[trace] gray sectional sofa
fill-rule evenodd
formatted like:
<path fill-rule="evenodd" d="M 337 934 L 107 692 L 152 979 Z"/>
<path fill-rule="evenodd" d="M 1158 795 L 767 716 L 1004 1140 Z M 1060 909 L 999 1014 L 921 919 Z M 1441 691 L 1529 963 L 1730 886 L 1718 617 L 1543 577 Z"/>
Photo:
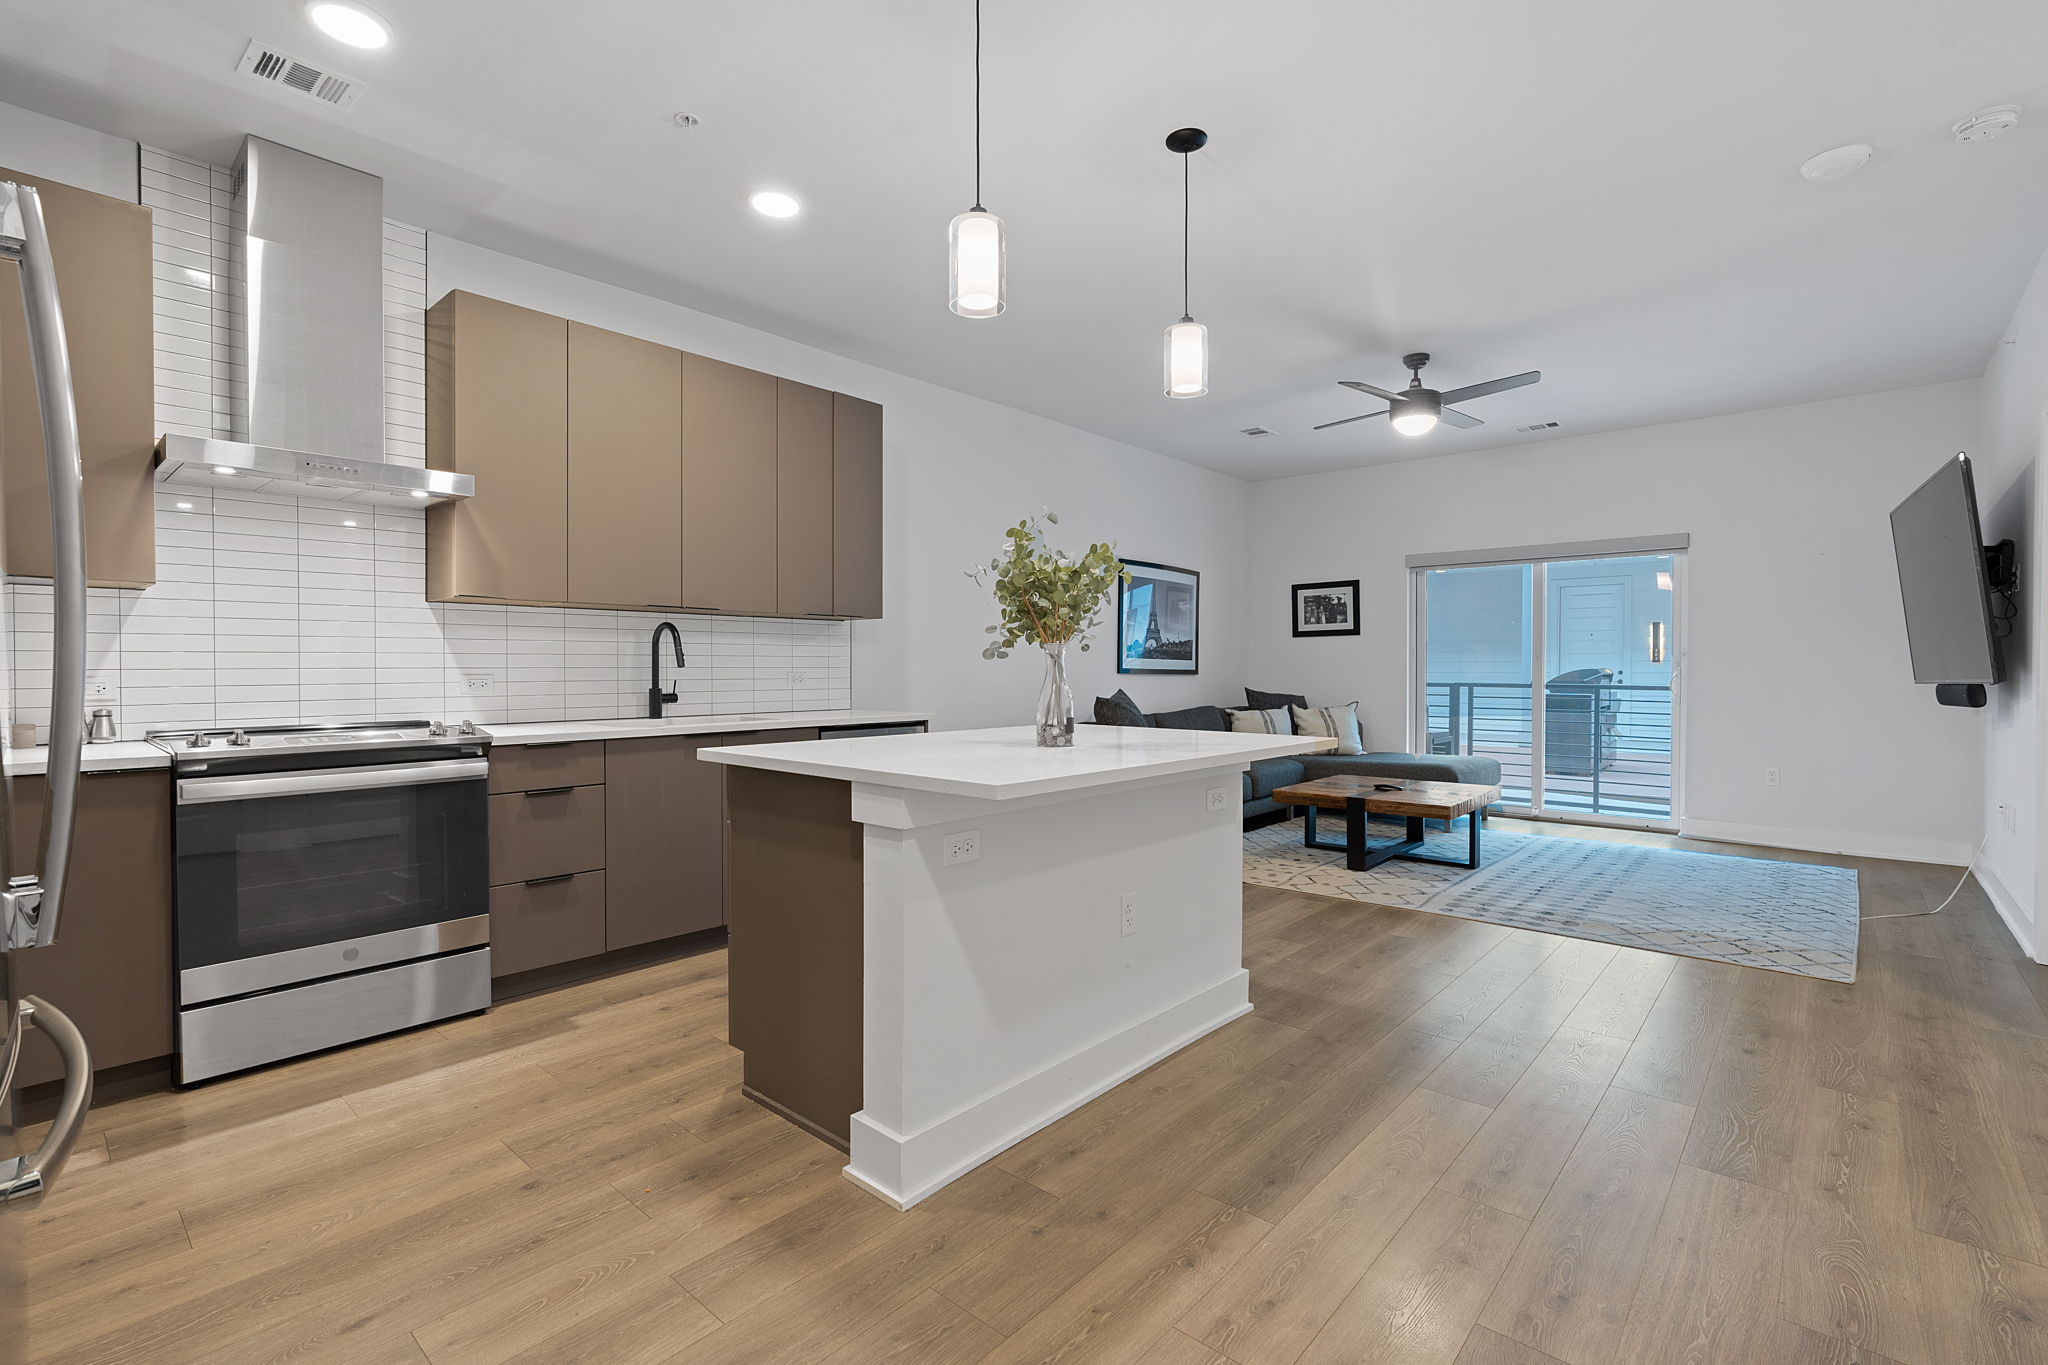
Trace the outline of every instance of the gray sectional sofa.
<path fill-rule="evenodd" d="M 1416 755 L 1398 752 L 1369 752 L 1358 755 L 1316 754 L 1253 761 L 1243 779 L 1243 815 L 1247 829 L 1291 818 L 1291 809 L 1270 799 L 1273 790 L 1306 780 L 1342 774 L 1377 778 L 1499 784 L 1502 768 L 1496 759 L 1470 755 Z M 1159 728 L 1230 730 L 1227 707 L 1201 706 L 1170 712 L 1146 713 L 1145 720 Z M 1106 714 L 1098 703 L 1098 719 Z"/>

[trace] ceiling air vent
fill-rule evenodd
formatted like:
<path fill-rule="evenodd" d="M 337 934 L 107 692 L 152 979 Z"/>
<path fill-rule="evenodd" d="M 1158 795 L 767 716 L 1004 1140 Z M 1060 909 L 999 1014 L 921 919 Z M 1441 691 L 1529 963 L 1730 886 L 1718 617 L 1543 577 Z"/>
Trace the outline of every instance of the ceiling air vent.
<path fill-rule="evenodd" d="M 1241 430 L 1241 434 L 1252 437 L 1260 437 L 1272 434 L 1270 430 L 1262 427 L 1253 426 Z"/>
<path fill-rule="evenodd" d="M 1557 421 L 1547 421 L 1521 426 L 1514 428 L 1517 433 L 1535 433 L 1559 428 L 1562 424 Z"/>
<path fill-rule="evenodd" d="M 332 108 L 345 110 L 352 106 L 363 88 L 362 83 L 355 79 L 313 66 L 258 40 L 251 40 L 236 70 L 265 83 L 292 90 Z"/>

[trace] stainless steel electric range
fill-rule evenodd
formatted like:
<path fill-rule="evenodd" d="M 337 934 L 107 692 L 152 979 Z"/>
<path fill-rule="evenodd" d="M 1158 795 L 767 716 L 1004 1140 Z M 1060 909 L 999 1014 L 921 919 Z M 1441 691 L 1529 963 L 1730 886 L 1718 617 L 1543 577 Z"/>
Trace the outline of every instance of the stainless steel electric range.
<path fill-rule="evenodd" d="M 184 1084 L 488 1007 L 490 991 L 488 891 L 487 733 L 470 726 L 407 721 L 376 724 L 154 732 L 148 738 L 175 760 L 174 937 L 177 974 L 177 1075 Z"/>

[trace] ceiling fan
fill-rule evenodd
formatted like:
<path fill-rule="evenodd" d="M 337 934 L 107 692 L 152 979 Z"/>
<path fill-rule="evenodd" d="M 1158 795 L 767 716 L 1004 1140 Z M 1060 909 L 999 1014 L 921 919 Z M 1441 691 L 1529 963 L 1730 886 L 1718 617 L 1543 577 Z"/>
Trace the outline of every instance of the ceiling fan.
<path fill-rule="evenodd" d="M 1431 360 L 1428 352 L 1406 354 L 1401 363 L 1411 370 L 1411 383 L 1406 390 L 1395 392 L 1358 381 L 1339 381 L 1344 387 L 1385 399 L 1390 408 L 1315 426 L 1317 431 L 1391 413 L 1393 427 L 1405 435 L 1418 436 L 1432 430 L 1439 420 L 1464 429 L 1483 425 L 1482 420 L 1454 410 L 1452 404 L 1536 383 L 1541 379 L 1541 371 L 1531 371 L 1443 392 L 1424 387 L 1419 372 Z"/>

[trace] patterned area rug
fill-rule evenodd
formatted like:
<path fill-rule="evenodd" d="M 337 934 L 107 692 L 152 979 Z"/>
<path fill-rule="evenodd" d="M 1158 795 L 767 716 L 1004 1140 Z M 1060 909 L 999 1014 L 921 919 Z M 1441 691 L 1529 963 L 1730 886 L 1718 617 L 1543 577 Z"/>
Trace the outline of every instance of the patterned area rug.
<path fill-rule="evenodd" d="M 1263 827 L 1245 834 L 1244 879 L 1247 883 L 1334 896 L 1824 979 L 1854 981 L 1859 925 L 1859 887 L 1854 870 L 1537 834 L 1486 832 L 1483 867 L 1477 870 L 1391 860 L 1366 873 L 1349 872 L 1342 853 L 1303 848 L 1300 821 Z M 1463 856 L 1467 837 L 1461 827 L 1456 833 L 1430 833 L 1431 854 Z M 1371 840 L 1377 844 L 1402 833 L 1401 822 L 1374 820 Z M 1321 837 L 1337 838 L 1342 821 L 1328 820 Z"/>

